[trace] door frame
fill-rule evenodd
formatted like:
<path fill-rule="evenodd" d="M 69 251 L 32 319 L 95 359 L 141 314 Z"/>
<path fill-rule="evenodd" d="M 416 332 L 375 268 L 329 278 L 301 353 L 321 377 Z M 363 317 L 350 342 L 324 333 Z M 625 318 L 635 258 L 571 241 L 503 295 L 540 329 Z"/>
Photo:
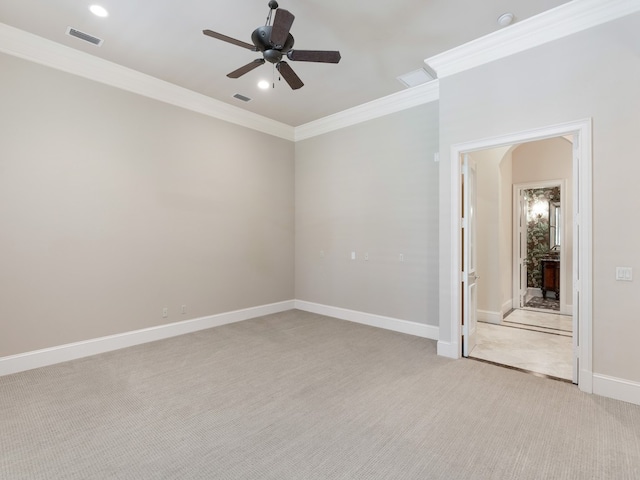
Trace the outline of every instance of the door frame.
<path fill-rule="evenodd" d="M 592 118 L 549 126 L 473 141 L 450 145 L 450 164 L 451 168 L 450 185 L 450 229 L 451 247 L 450 251 L 451 281 L 450 285 L 441 287 L 451 291 L 450 302 L 450 317 L 448 321 L 450 329 L 450 341 L 439 345 L 438 351 L 445 355 L 460 359 L 462 355 L 461 326 L 461 288 L 462 267 L 461 263 L 462 247 L 459 233 L 461 226 L 461 198 L 460 183 L 461 167 L 460 160 L 462 155 L 475 151 L 569 135 L 574 135 L 573 188 L 574 209 L 573 234 L 574 263 L 573 268 L 573 314 L 579 331 L 574 332 L 576 345 L 574 354 L 579 360 L 577 384 L 582 392 L 593 393 L 592 342 L 592 286 L 593 282 L 592 263 Z"/>

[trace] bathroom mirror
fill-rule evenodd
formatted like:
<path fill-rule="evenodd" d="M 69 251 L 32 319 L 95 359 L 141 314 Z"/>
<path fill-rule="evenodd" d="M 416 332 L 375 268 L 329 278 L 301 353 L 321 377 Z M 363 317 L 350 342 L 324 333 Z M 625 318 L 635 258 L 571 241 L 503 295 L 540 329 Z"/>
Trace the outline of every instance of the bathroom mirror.
<path fill-rule="evenodd" d="M 561 243 L 561 211 L 559 202 L 549 202 L 549 242 L 551 250 L 559 250 Z"/>

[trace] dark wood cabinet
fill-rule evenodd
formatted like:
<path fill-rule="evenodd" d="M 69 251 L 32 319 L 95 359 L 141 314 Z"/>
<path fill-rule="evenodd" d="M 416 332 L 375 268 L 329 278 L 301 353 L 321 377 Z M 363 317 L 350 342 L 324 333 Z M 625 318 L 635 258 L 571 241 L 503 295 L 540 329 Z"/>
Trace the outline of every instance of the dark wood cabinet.
<path fill-rule="evenodd" d="M 543 259 L 541 262 L 542 284 L 541 289 L 543 298 L 546 298 L 546 292 L 551 291 L 555 292 L 555 298 L 559 300 L 560 292 L 560 261 L 557 259 Z"/>

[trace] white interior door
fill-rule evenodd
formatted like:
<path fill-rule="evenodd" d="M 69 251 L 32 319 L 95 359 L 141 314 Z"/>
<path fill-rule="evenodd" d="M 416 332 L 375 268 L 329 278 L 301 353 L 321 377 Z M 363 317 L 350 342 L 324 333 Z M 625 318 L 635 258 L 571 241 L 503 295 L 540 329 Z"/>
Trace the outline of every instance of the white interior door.
<path fill-rule="evenodd" d="M 528 208 L 528 199 L 526 189 L 519 189 L 518 202 L 518 237 L 519 241 L 518 252 L 519 280 L 519 288 L 518 292 L 519 302 L 519 308 L 524 307 L 527 301 L 528 285 L 527 254 L 527 234 L 528 222 L 527 218 Z"/>
<path fill-rule="evenodd" d="M 462 220 L 463 262 L 462 282 L 463 300 L 462 330 L 463 334 L 463 356 L 469 356 L 476 343 L 477 311 L 477 283 L 479 278 L 477 274 L 476 231 L 476 171 L 475 164 L 469 154 L 464 154 L 462 170 L 463 194 L 463 216 Z"/>
<path fill-rule="evenodd" d="M 581 314 L 580 309 L 581 302 L 580 295 L 580 283 L 581 273 L 579 267 L 581 265 L 580 250 L 580 239 L 582 234 L 580 218 L 581 212 L 580 207 L 583 203 L 582 198 L 583 193 L 580 188 L 580 167 L 581 163 L 580 156 L 580 137 L 576 134 L 573 138 L 573 206 L 574 210 L 573 227 L 573 270 L 572 274 L 573 316 L 572 320 L 573 332 L 573 384 L 579 384 L 580 368 L 580 355 L 581 349 L 580 340 L 581 336 L 579 319 Z"/>

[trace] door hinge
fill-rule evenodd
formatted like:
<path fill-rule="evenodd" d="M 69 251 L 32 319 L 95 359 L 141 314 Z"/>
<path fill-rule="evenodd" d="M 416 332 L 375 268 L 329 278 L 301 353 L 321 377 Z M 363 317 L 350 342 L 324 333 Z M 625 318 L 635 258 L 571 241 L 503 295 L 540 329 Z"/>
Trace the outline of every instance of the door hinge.
<path fill-rule="evenodd" d="M 463 324 L 462 327 L 462 336 L 467 336 L 468 334 L 468 326 Z"/>
<path fill-rule="evenodd" d="M 461 218 L 461 228 L 463 228 L 463 229 L 467 227 L 467 219 L 465 218 Z"/>

